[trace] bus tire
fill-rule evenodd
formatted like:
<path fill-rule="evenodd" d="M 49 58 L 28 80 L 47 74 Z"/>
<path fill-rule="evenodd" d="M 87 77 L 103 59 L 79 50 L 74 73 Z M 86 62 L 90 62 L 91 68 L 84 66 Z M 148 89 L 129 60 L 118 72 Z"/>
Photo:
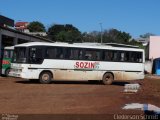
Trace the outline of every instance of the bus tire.
<path fill-rule="evenodd" d="M 8 77 L 9 77 L 10 68 L 5 71 L 5 76 Z"/>
<path fill-rule="evenodd" d="M 111 85 L 114 79 L 113 74 L 111 73 L 105 73 L 103 77 L 102 82 L 104 85 Z"/>
<path fill-rule="evenodd" d="M 44 84 L 48 84 L 51 83 L 52 75 L 50 72 L 43 72 L 40 74 L 40 78 L 38 79 L 40 79 L 40 83 Z"/>

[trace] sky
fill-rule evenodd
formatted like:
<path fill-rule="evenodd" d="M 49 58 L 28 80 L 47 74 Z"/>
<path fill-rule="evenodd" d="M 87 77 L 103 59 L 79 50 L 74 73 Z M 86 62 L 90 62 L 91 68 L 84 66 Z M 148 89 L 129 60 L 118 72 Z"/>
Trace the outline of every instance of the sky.
<path fill-rule="evenodd" d="M 47 28 L 54 24 L 71 24 L 76 27 L 82 32 L 101 31 L 100 22 L 102 25 L 102 31 L 107 30 L 113 28 L 129 33 L 133 38 L 137 38 L 141 35 L 149 32 L 160 36 L 160 0 L 0 0 L 0 14 L 15 20 L 15 22 L 20 21 L 32 22 L 33 21 L 39 21 L 43 23 Z"/>

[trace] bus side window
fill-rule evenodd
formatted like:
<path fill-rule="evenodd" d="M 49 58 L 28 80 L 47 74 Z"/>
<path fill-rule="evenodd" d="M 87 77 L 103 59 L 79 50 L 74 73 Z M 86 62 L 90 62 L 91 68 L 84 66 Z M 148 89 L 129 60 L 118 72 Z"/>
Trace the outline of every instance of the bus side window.
<path fill-rule="evenodd" d="M 43 52 L 43 48 L 37 47 L 34 47 L 30 48 L 30 53 L 29 51 L 30 58 L 30 62 L 36 64 L 41 64 L 43 60 L 43 54 L 42 56 Z"/>
<path fill-rule="evenodd" d="M 95 60 L 99 61 L 101 58 L 101 52 L 99 51 L 97 51 L 95 56 Z"/>
<path fill-rule="evenodd" d="M 142 63 L 143 61 L 142 55 L 143 57 L 142 52 L 137 52 L 137 62 Z"/>
<path fill-rule="evenodd" d="M 119 61 L 122 59 L 120 57 L 120 60 L 119 60 L 118 56 L 118 52 L 116 51 L 112 51 L 112 59 L 111 60 L 115 61 Z"/>
<path fill-rule="evenodd" d="M 86 49 L 84 56 L 85 56 L 85 60 L 94 60 L 93 56 L 94 57 L 93 55 L 94 51 L 89 49 Z"/>
<path fill-rule="evenodd" d="M 125 52 L 119 52 L 119 61 L 123 61 L 121 62 L 125 61 Z"/>
<path fill-rule="evenodd" d="M 132 52 L 131 55 L 131 62 L 134 62 L 139 63 L 143 62 L 142 53 L 143 52 Z"/>
<path fill-rule="evenodd" d="M 131 61 L 132 62 L 136 62 L 136 59 L 135 52 L 131 52 L 130 62 Z"/>
<path fill-rule="evenodd" d="M 129 62 L 130 52 L 126 51 L 128 52 L 125 52 L 125 61 L 128 62 Z"/>
<path fill-rule="evenodd" d="M 54 59 L 55 57 L 56 52 L 55 48 L 50 47 L 46 49 L 46 57 L 49 59 Z"/>
<path fill-rule="evenodd" d="M 65 48 L 65 59 L 72 59 L 71 50 L 70 48 Z"/>
<path fill-rule="evenodd" d="M 84 56 L 85 58 L 83 59 L 87 60 L 90 60 L 91 59 L 91 55 L 89 50 L 87 49 L 86 48 Z"/>
<path fill-rule="evenodd" d="M 105 51 L 103 51 L 102 58 L 105 62 L 108 58 L 108 53 Z"/>
<path fill-rule="evenodd" d="M 85 60 L 99 61 L 100 59 L 100 51 L 98 50 L 86 49 L 85 54 Z"/>
<path fill-rule="evenodd" d="M 79 50 L 80 49 L 71 48 L 67 48 L 65 51 L 65 58 L 71 60 L 69 59 L 74 60 L 72 59 L 77 60 L 78 60 L 80 55 Z"/>
<path fill-rule="evenodd" d="M 112 52 L 110 51 L 103 51 L 103 55 L 105 56 L 102 56 L 104 61 L 111 61 L 112 57 Z"/>
<path fill-rule="evenodd" d="M 79 60 L 82 60 L 83 56 L 83 51 L 81 50 L 78 51 L 78 56 Z"/>
<path fill-rule="evenodd" d="M 66 57 L 67 59 L 76 60 L 81 60 L 82 58 L 82 50 L 81 49 L 71 48 L 66 48 L 69 50 L 66 50 Z"/>
<path fill-rule="evenodd" d="M 57 51 L 56 56 L 56 58 L 59 59 L 63 59 L 64 57 L 63 48 L 56 48 L 56 53 Z"/>

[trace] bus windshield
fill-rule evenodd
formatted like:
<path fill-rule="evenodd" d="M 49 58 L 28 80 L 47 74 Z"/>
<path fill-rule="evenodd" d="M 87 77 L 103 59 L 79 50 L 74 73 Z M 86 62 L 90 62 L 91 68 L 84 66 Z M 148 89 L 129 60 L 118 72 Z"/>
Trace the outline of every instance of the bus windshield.
<path fill-rule="evenodd" d="M 13 56 L 13 50 L 4 50 L 4 56 L 2 57 L 7 58 L 12 58 Z"/>
<path fill-rule="evenodd" d="M 26 56 L 27 58 L 27 53 L 26 55 L 27 51 L 27 48 L 25 47 L 17 47 L 16 49 L 15 47 L 14 53 L 14 57 L 13 62 L 20 63 L 26 63 L 27 61 Z"/>

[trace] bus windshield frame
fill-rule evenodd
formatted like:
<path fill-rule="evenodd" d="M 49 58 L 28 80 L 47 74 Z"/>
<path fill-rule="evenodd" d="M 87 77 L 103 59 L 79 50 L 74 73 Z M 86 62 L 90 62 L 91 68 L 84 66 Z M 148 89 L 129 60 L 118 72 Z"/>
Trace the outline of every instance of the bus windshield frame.
<path fill-rule="evenodd" d="M 42 63 L 44 59 L 43 52 L 44 54 L 43 50 L 44 51 L 42 47 L 44 46 L 32 46 L 30 47 L 15 47 L 13 59 L 13 63 L 17 63 L 30 64 L 42 64 Z"/>
<path fill-rule="evenodd" d="M 26 47 L 15 47 L 14 51 L 13 60 L 12 62 L 15 63 L 26 63 L 29 61 L 27 60 L 28 56 L 27 58 L 28 52 L 28 48 Z"/>

